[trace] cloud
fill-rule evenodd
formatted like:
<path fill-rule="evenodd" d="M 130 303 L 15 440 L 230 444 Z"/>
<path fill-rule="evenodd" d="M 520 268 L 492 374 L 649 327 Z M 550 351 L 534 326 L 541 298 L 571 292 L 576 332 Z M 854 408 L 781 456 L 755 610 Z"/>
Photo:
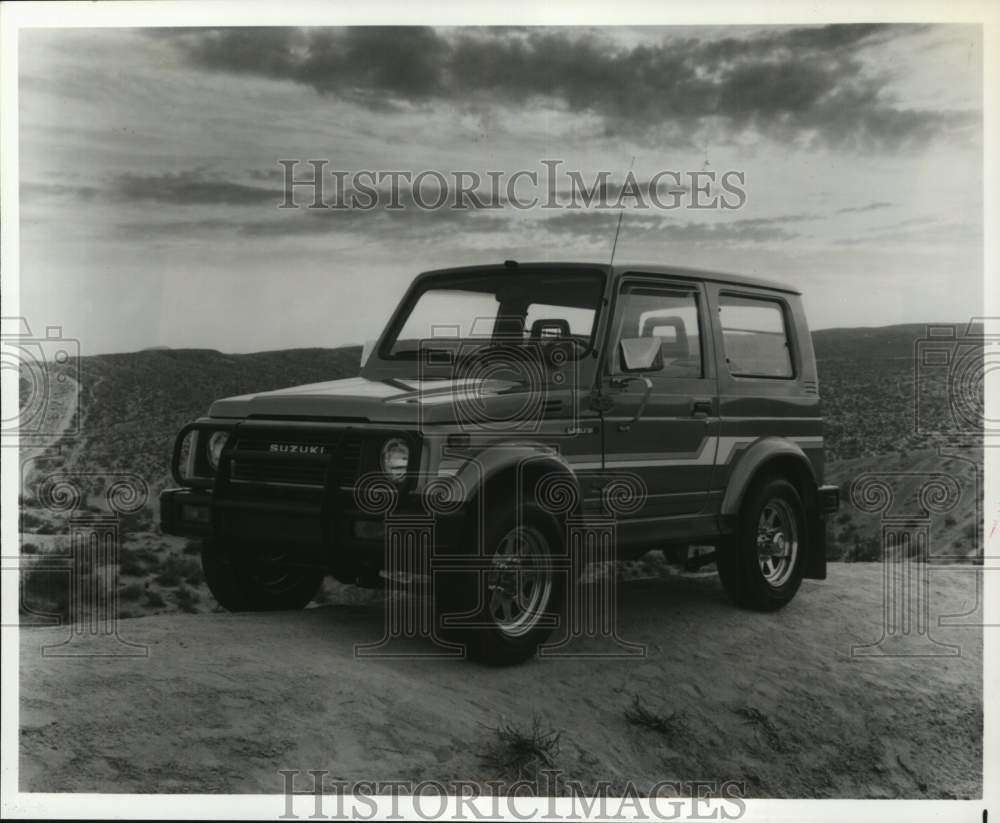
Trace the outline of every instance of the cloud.
<path fill-rule="evenodd" d="M 115 227 L 116 235 L 134 241 L 153 241 L 163 239 L 182 239 L 202 238 L 213 235 L 235 233 L 240 228 L 237 222 L 223 218 L 207 218 L 198 220 L 132 221 L 118 223 Z"/>
<path fill-rule="evenodd" d="M 969 248 L 981 248 L 983 237 L 982 225 L 971 221 L 949 218 L 922 217 L 909 219 L 885 226 L 874 227 L 862 233 L 855 233 L 848 237 L 841 238 L 838 243 L 851 246 L 870 246 L 874 248 L 884 248 L 888 245 L 903 247 L 915 247 L 932 246 L 950 248 L 965 246 Z"/>
<path fill-rule="evenodd" d="M 24 202 L 37 201 L 55 197 L 68 197 L 83 201 L 99 200 L 121 203 L 154 203 L 184 206 L 207 205 L 251 206 L 262 205 L 277 207 L 284 197 L 280 179 L 273 187 L 250 185 L 228 179 L 219 174 L 196 169 L 158 174 L 123 173 L 113 177 L 104 186 L 26 181 L 20 183 L 20 196 Z M 273 181 L 273 176 L 262 174 L 255 179 Z"/>
<path fill-rule="evenodd" d="M 108 195 L 116 199 L 186 205 L 209 204 L 244 205 L 258 205 L 265 204 L 277 206 L 281 202 L 282 194 L 280 189 L 246 185 L 195 170 L 181 172 L 151 175 L 129 173 L 121 174 L 113 180 Z"/>
<path fill-rule="evenodd" d="M 741 245 L 788 240 L 798 236 L 783 225 L 793 219 L 784 217 L 743 219 L 721 223 L 680 222 L 669 218 L 631 212 L 623 217 L 621 236 L 629 240 L 648 239 L 679 244 L 696 245 Z M 551 233 L 595 241 L 606 239 L 610 245 L 618 219 L 617 214 L 575 211 L 562 213 L 545 221 L 544 228 Z"/>
<path fill-rule="evenodd" d="M 778 139 L 830 145 L 890 149 L 927 142 L 935 137 L 978 122 L 979 113 L 907 108 L 892 99 L 887 75 L 874 72 L 862 57 L 864 51 L 924 28 L 899 25 L 833 25 L 822 27 L 785 29 L 714 40 L 665 38 L 660 44 L 625 47 L 605 37 L 563 29 L 432 29 L 419 27 L 271 28 L 176 31 L 165 36 L 190 64 L 209 70 L 250 74 L 291 81 L 377 109 L 445 102 L 485 107 L 522 106 L 539 99 L 565 107 L 570 113 L 600 115 L 610 131 L 684 135 L 699 127 L 713 128 L 715 139 L 732 137 L 749 129 Z"/>
<path fill-rule="evenodd" d="M 896 204 L 885 201 L 878 201 L 869 203 L 865 205 L 848 207 L 838 209 L 836 213 L 840 214 L 851 213 L 862 213 L 893 207 Z"/>
<path fill-rule="evenodd" d="M 367 235 L 373 238 L 391 238 L 392 242 L 408 240 L 424 240 L 438 242 L 459 232 L 466 236 L 473 234 L 497 234 L 508 230 L 514 222 L 514 215 L 468 208 L 428 211 L 412 207 L 399 210 L 376 209 L 314 210 L 303 208 L 292 210 L 275 210 L 266 217 L 250 219 L 240 216 L 171 220 L 130 221 L 119 223 L 116 228 L 120 234 L 134 239 L 178 238 L 228 235 L 252 238 L 273 238 L 351 234 Z"/>
<path fill-rule="evenodd" d="M 85 201 L 91 200 L 99 195 L 101 190 L 95 186 L 85 185 L 73 185 L 27 181 L 21 181 L 19 188 L 19 192 L 22 202 L 30 202 L 44 199 L 50 197 L 70 197 Z"/>

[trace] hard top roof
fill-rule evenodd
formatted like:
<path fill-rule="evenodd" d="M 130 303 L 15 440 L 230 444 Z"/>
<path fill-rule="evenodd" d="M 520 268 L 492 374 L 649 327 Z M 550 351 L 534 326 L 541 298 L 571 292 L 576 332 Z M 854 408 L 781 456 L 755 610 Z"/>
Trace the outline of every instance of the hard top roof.
<path fill-rule="evenodd" d="M 628 273 L 652 274 L 699 281 L 708 281 L 780 291 L 795 294 L 802 294 L 799 290 L 786 284 L 753 277 L 715 271 L 669 265 L 637 263 L 608 264 L 582 261 L 547 261 L 541 262 L 523 261 L 506 261 L 502 263 L 466 266 L 426 271 L 420 277 L 451 274 L 469 274 L 480 272 L 543 270 L 553 273 L 564 271 L 568 273 L 578 273 L 580 269 L 594 269 L 617 276 Z"/>

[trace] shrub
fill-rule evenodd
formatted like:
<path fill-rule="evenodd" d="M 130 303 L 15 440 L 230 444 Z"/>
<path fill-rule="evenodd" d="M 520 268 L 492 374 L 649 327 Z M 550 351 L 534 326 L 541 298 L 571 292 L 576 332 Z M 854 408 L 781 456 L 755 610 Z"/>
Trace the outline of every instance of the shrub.
<path fill-rule="evenodd" d="M 26 532 L 33 532 L 37 527 L 45 522 L 42 518 L 30 511 L 22 509 L 20 512 L 19 525 L 19 531 L 23 533 Z"/>
<path fill-rule="evenodd" d="M 164 586 L 173 587 L 180 585 L 181 581 L 181 577 L 177 569 L 175 564 L 170 563 L 170 557 L 164 565 L 163 569 L 154 578 L 157 583 Z"/>
<path fill-rule="evenodd" d="M 776 750 L 781 751 L 783 747 L 779 733 L 770 720 L 762 711 L 753 707 L 746 706 L 734 709 L 735 713 L 742 717 L 745 724 L 753 727 L 763 734 L 771 747 Z"/>
<path fill-rule="evenodd" d="M 121 574 L 125 576 L 140 577 L 145 576 L 147 572 L 147 566 L 141 561 L 142 555 L 134 550 L 123 547 L 120 552 L 119 563 L 119 569 Z"/>
<path fill-rule="evenodd" d="M 625 719 L 633 725 L 640 726 L 665 735 L 674 735 L 682 729 L 683 720 L 676 710 L 667 714 L 658 713 L 649 709 L 643 704 L 639 695 L 635 695 L 632 704 L 624 710 Z"/>
<path fill-rule="evenodd" d="M 203 578 L 201 567 L 197 561 L 190 557 L 174 554 L 170 554 L 164 563 L 160 572 L 156 578 L 156 582 L 162 585 L 172 587 L 180 585 L 183 579 L 195 585 L 199 584 Z"/>
<path fill-rule="evenodd" d="M 162 608 L 166 606 L 166 602 L 160 594 L 154 590 L 148 590 L 146 593 L 146 605 L 152 608 Z"/>
<path fill-rule="evenodd" d="M 138 583 L 131 583 L 122 588 L 119 593 L 120 599 L 131 602 L 139 600 L 145 591 L 144 587 Z"/>
<path fill-rule="evenodd" d="M 843 559 L 847 562 L 879 562 L 882 558 L 882 547 L 881 540 L 876 537 L 871 537 L 867 538 L 855 538 L 854 547 L 846 553 Z"/>
<path fill-rule="evenodd" d="M 136 512 L 126 514 L 121 516 L 120 521 L 121 532 L 124 534 L 147 531 L 151 530 L 153 522 L 153 517 L 151 512 L 146 507 Z"/>
<path fill-rule="evenodd" d="M 33 530 L 34 533 L 38 535 L 56 535 L 62 533 L 62 532 L 57 524 L 44 520 L 40 520 Z"/>
<path fill-rule="evenodd" d="M 183 611 L 189 613 L 196 613 L 198 610 L 195 605 L 200 601 L 199 595 L 191 589 L 182 584 L 173 594 L 174 600 Z"/>
<path fill-rule="evenodd" d="M 36 544 L 29 542 L 22 544 L 21 549 L 22 554 L 35 554 L 39 553 L 39 548 Z"/>
<path fill-rule="evenodd" d="M 183 578 L 187 583 L 193 586 L 197 586 L 204 582 L 204 574 L 200 562 L 195 562 L 188 566 Z"/>
<path fill-rule="evenodd" d="M 502 724 L 490 730 L 494 736 L 481 756 L 482 762 L 497 771 L 500 776 L 510 779 L 535 781 L 540 768 L 545 767 L 551 768 L 559 751 L 561 733 L 550 728 L 543 728 L 539 716 L 534 714 L 531 727 L 526 730 L 511 724 Z"/>
<path fill-rule="evenodd" d="M 827 557 L 828 561 L 840 561 L 845 559 L 845 551 L 842 544 L 839 541 L 828 539 L 827 544 Z"/>

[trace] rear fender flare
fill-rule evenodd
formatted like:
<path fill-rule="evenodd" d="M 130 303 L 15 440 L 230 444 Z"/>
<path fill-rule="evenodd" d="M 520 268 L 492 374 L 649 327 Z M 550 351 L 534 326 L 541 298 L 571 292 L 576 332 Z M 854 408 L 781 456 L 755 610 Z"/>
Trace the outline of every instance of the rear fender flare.
<path fill-rule="evenodd" d="M 737 516 L 748 491 L 759 475 L 761 471 L 778 458 L 793 460 L 812 482 L 814 489 L 816 485 L 816 477 L 811 463 L 803 450 L 795 443 L 782 438 L 766 438 L 755 443 L 739 460 L 730 477 L 721 507 L 721 514 L 728 517 Z M 808 497 L 812 490 L 804 489 L 804 497 Z"/>
<path fill-rule="evenodd" d="M 734 525 L 738 522 L 739 514 L 747 493 L 754 483 L 772 467 L 792 481 L 799 487 L 805 509 L 808 548 L 804 576 L 815 579 L 826 579 L 826 548 L 825 527 L 817 507 L 817 481 L 812 464 L 802 449 L 796 443 L 780 438 L 767 438 L 753 445 L 737 464 L 731 476 L 721 509 L 722 519 Z"/>

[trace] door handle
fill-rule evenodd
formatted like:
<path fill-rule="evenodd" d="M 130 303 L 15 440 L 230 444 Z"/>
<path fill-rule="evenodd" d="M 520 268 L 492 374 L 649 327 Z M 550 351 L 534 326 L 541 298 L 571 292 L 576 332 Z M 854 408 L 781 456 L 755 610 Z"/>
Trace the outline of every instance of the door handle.
<path fill-rule="evenodd" d="M 713 401 L 709 400 L 693 400 L 691 406 L 691 413 L 693 417 L 708 417 L 712 415 L 714 411 Z"/>

